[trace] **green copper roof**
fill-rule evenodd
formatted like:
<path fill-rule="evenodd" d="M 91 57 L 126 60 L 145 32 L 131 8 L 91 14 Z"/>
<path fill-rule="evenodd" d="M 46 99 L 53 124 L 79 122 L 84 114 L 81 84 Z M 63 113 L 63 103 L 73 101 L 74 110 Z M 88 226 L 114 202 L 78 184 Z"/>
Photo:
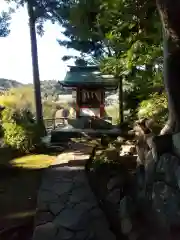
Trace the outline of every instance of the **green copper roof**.
<path fill-rule="evenodd" d="M 113 77 L 115 76 L 110 75 L 106 75 L 102 74 L 97 66 L 80 67 L 78 66 L 71 66 L 69 71 L 68 71 L 64 80 L 59 82 L 64 86 L 71 87 L 83 86 L 90 87 L 102 87 L 113 88 L 117 87 L 118 80 Z"/>

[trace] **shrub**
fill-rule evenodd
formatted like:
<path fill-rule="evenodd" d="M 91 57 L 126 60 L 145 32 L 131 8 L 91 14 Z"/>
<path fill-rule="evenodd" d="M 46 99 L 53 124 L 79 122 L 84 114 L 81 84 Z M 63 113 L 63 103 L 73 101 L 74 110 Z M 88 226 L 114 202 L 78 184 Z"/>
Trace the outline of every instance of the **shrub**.
<path fill-rule="evenodd" d="M 142 101 L 138 109 L 138 117 L 141 118 L 152 118 L 157 122 L 162 125 L 166 122 L 168 115 L 168 105 L 167 98 L 164 92 L 163 94 L 158 94 L 156 93 L 151 95 L 150 99 Z"/>
<path fill-rule="evenodd" d="M 0 121 L 0 138 L 4 137 L 3 136 L 3 129 Z"/>
<path fill-rule="evenodd" d="M 5 143 L 13 148 L 23 152 L 27 153 L 33 150 L 40 141 L 40 137 L 36 123 L 33 121 L 32 114 L 28 111 L 24 109 L 20 110 L 15 110 L 11 108 L 7 108 L 3 111 L 2 116 L 2 125 L 4 133 L 4 139 Z"/>

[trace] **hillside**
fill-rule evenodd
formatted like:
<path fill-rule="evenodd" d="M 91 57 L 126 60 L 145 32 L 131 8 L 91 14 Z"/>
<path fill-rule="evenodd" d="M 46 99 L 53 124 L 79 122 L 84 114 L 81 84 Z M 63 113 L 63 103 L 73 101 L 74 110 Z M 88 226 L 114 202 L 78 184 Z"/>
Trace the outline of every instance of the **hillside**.
<path fill-rule="evenodd" d="M 6 79 L 2 78 L 0 78 L 0 89 L 3 90 L 4 88 L 4 90 L 12 88 L 20 87 L 24 85 L 23 84 L 17 81 L 13 80 Z"/>
<path fill-rule="evenodd" d="M 41 89 L 42 97 L 43 99 L 49 97 L 55 99 L 57 99 L 59 94 L 60 95 L 71 94 L 73 90 L 64 88 L 55 80 L 43 80 L 45 81 L 41 81 Z M 12 88 L 20 87 L 25 86 L 32 88 L 33 88 L 33 84 L 23 84 L 17 81 L 0 78 L 0 91 L 3 91 Z M 117 101 L 116 100 L 112 99 L 112 94 L 116 99 L 117 97 L 117 90 L 113 90 L 115 91 L 108 91 L 106 92 L 106 96 L 108 104 L 112 104 Z"/>
<path fill-rule="evenodd" d="M 51 96 L 56 98 L 58 95 L 62 94 L 66 94 L 71 93 L 71 91 L 63 88 L 61 86 L 58 82 L 59 81 L 51 80 L 43 80 L 45 81 L 41 81 L 41 87 L 42 97 Z M 11 80 L 0 78 L 0 91 L 6 90 L 11 88 L 15 88 L 23 86 L 33 87 L 33 84 L 23 84 L 17 81 L 13 80 Z"/>
<path fill-rule="evenodd" d="M 43 80 L 45 81 L 41 81 L 41 87 L 42 95 L 49 95 L 54 96 L 54 97 L 59 95 L 62 94 L 71 94 L 72 91 L 69 88 L 69 90 L 62 87 L 58 82 L 59 81 L 51 80 Z"/>

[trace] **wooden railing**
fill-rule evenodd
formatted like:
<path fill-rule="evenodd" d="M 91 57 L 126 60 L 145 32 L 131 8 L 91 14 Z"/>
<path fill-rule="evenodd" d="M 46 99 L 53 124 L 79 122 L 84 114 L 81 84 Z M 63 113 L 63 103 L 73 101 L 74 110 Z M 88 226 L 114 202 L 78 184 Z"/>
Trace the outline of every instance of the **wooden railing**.
<path fill-rule="evenodd" d="M 64 126 L 66 121 L 69 119 L 67 118 L 62 117 L 60 118 L 45 119 L 44 120 L 45 128 L 48 129 L 54 129 L 58 126 Z"/>

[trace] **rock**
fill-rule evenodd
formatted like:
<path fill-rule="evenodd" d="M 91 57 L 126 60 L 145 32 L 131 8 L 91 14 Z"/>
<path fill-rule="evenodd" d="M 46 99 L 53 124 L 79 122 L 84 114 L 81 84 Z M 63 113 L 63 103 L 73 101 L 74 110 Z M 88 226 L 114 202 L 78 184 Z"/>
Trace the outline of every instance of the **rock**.
<path fill-rule="evenodd" d="M 150 189 L 151 196 L 152 200 L 152 209 L 155 214 L 158 227 L 159 226 L 162 228 L 164 233 L 168 233 L 169 230 L 174 226 L 179 226 L 180 224 L 180 191 L 178 187 L 178 182 L 177 175 L 179 171 L 178 169 L 179 167 L 179 159 L 171 154 L 163 154 L 158 160 L 156 167 L 154 172 L 153 179 L 157 179 L 156 181 L 154 180 L 152 186 L 152 190 Z M 160 179 L 159 181 L 157 180 Z"/>
<path fill-rule="evenodd" d="M 180 189 L 180 166 L 176 169 L 175 174 L 177 181 L 179 189 Z"/>
<path fill-rule="evenodd" d="M 176 184 L 176 180 L 175 173 L 179 166 L 179 159 L 176 157 L 170 154 L 165 154 L 161 156 L 159 161 L 158 161 L 156 170 L 157 174 L 164 174 L 164 180 L 168 182 L 173 182 L 175 186 Z"/>
<path fill-rule="evenodd" d="M 118 204 L 120 200 L 120 191 L 121 193 L 120 189 L 115 189 L 109 193 L 106 198 L 106 200 L 114 204 Z"/>
<path fill-rule="evenodd" d="M 126 143 L 126 145 L 132 146 L 132 141 L 127 140 Z"/>
<path fill-rule="evenodd" d="M 152 134 L 147 134 L 146 137 L 146 142 L 149 148 L 152 149 L 154 146 L 153 137 L 154 139 L 154 134 L 150 133 Z"/>
<path fill-rule="evenodd" d="M 41 190 L 39 193 L 38 199 L 38 203 L 41 202 L 39 203 L 44 202 L 44 203 L 47 202 L 45 203 L 50 202 L 56 202 L 58 200 L 58 196 L 49 190 L 50 191 L 45 190 Z"/>
<path fill-rule="evenodd" d="M 106 220 L 107 219 L 103 217 L 98 219 L 97 219 L 93 221 L 92 222 L 92 226 L 91 231 L 95 233 L 95 237 L 93 238 L 92 239 L 92 240 L 95 239 L 112 240 L 115 240 L 116 238 L 112 232 L 110 231 L 108 223 Z"/>
<path fill-rule="evenodd" d="M 72 187 L 72 182 L 64 182 L 62 183 L 57 183 L 54 185 L 52 190 L 59 196 L 60 196 L 71 191 Z"/>
<path fill-rule="evenodd" d="M 125 139 L 123 137 L 119 137 L 118 136 L 117 141 L 122 144 L 123 142 L 124 144 Z"/>
<path fill-rule="evenodd" d="M 87 229 L 83 231 L 78 231 L 75 236 L 74 239 L 80 240 L 89 239 L 88 236 L 89 238 L 89 232 L 87 230 Z"/>
<path fill-rule="evenodd" d="M 46 212 L 40 212 L 37 216 L 35 222 L 36 220 L 36 225 L 40 225 L 45 224 L 52 221 L 54 217 L 49 211 L 48 213 L 48 209 Z"/>
<path fill-rule="evenodd" d="M 139 238 L 140 237 L 138 232 L 130 232 L 130 234 L 128 234 L 128 239 L 131 240 L 138 240 Z M 147 238 L 145 239 L 147 240 Z M 152 238 L 152 240 L 153 240 L 153 239 Z"/>
<path fill-rule="evenodd" d="M 142 196 L 142 193 L 145 198 L 145 191 L 146 187 L 145 180 L 145 170 L 144 165 L 139 165 L 137 168 L 136 173 L 136 177 L 137 191 L 136 189 L 137 193 L 137 196 Z"/>
<path fill-rule="evenodd" d="M 173 152 L 174 146 L 173 147 L 172 135 L 163 135 L 161 136 L 156 136 L 152 139 L 154 151 L 155 153 L 156 151 L 155 155 L 157 159 L 161 157 L 160 156 L 164 154 L 164 153 L 168 153 Z"/>
<path fill-rule="evenodd" d="M 129 218 L 125 218 L 121 220 L 121 229 L 123 234 L 127 235 L 131 232 L 132 228 L 132 224 Z"/>
<path fill-rule="evenodd" d="M 75 184 L 83 183 L 87 181 L 84 171 L 79 172 L 77 175 L 74 176 L 73 180 Z"/>
<path fill-rule="evenodd" d="M 54 219 L 53 223 L 56 224 L 60 225 L 59 226 L 67 228 L 73 230 L 82 230 L 86 228 L 88 223 L 87 222 L 88 216 L 88 212 L 84 212 L 84 209 L 70 209 L 66 208 Z"/>
<path fill-rule="evenodd" d="M 64 194 L 58 197 L 58 201 L 55 201 L 60 203 L 58 204 L 64 204 L 65 205 L 69 200 L 69 194 L 67 193 Z"/>
<path fill-rule="evenodd" d="M 97 206 L 97 207 L 92 209 L 90 213 L 91 215 L 92 220 L 93 218 L 97 218 L 97 219 L 103 216 L 103 213 L 101 209 Z"/>
<path fill-rule="evenodd" d="M 79 203 L 80 201 L 79 196 L 78 196 L 75 194 L 71 194 L 69 197 L 69 201 L 72 203 Z"/>
<path fill-rule="evenodd" d="M 44 224 L 40 226 L 37 226 L 35 229 L 33 236 L 33 240 L 46 240 L 55 239 L 55 237 L 57 233 L 57 229 L 53 223 L 49 222 L 49 223 Z"/>
<path fill-rule="evenodd" d="M 117 149 L 113 148 L 111 149 L 107 149 L 105 153 L 106 153 L 106 156 L 108 160 L 113 161 L 120 159 L 119 158 L 119 151 Z"/>
<path fill-rule="evenodd" d="M 96 202 L 80 202 L 80 203 L 75 205 L 74 208 L 74 209 L 78 210 L 79 208 L 80 210 L 83 209 L 85 213 L 87 211 L 88 211 L 93 208 L 97 206 Z"/>
<path fill-rule="evenodd" d="M 136 148 L 137 147 L 133 146 L 129 149 L 129 155 L 136 155 Z"/>
<path fill-rule="evenodd" d="M 50 203 L 49 207 L 51 212 L 55 215 L 56 215 L 61 212 L 64 208 L 64 204 L 63 204 L 59 202 L 54 202 L 56 203 Z"/>
<path fill-rule="evenodd" d="M 108 191 L 110 191 L 115 187 L 119 186 L 120 184 L 120 177 L 118 176 L 116 176 L 112 178 L 108 181 L 107 186 Z"/>
<path fill-rule="evenodd" d="M 95 198 L 93 194 L 90 190 L 88 184 L 86 187 L 80 188 L 80 187 L 76 189 L 76 188 L 71 192 L 71 196 L 70 197 L 71 201 L 73 201 L 78 202 L 76 201 L 82 202 L 87 200 L 88 202 L 88 200 L 91 201 L 92 199 L 92 202 Z"/>
<path fill-rule="evenodd" d="M 136 148 L 138 157 L 137 158 L 137 163 L 140 164 L 145 164 L 146 160 L 146 156 L 145 152 L 144 147 L 139 147 L 137 146 Z"/>
<path fill-rule="evenodd" d="M 172 138 L 174 150 L 176 154 L 180 157 L 180 133 L 175 133 L 177 134 L 173 134 Z"/>
<path fill-rule="evenodd" d="M 120 155 L 122 156 L 128 154 L 126 155 L 130 155 L 135 154 L 135 146 L 131 144 L 132 145 L 122 145 L 122 149 Z"/>
<path fill-rule="evenodd" d="M 134 208 L 133 210 L 133 206 L 132 199 L 130 197 L 126 196 L 125 197 L 124 196 L 122 200 L 121 198 L 119 209 L 119 218 L 122 219 L 127 218 L 132 215 Z"/>
<path fill-rule="evenodd" d="M 74 234 L 72 231 L 68 231 L 68 230 L 62 227 L 61 227 L 59 228 L 58 229 L 58 234 L 56 235 L 56 239 L 68 240 L 69 239 L 74 239 L 75 232 Z"/>
<path fill-rule="evenodd" d="M 49 210 L 48 209 L 49 203 L 45 202 L 41 202 L 43 203 L 39 206 L 38 205 L 37 211 L 42 212 Z"/>

